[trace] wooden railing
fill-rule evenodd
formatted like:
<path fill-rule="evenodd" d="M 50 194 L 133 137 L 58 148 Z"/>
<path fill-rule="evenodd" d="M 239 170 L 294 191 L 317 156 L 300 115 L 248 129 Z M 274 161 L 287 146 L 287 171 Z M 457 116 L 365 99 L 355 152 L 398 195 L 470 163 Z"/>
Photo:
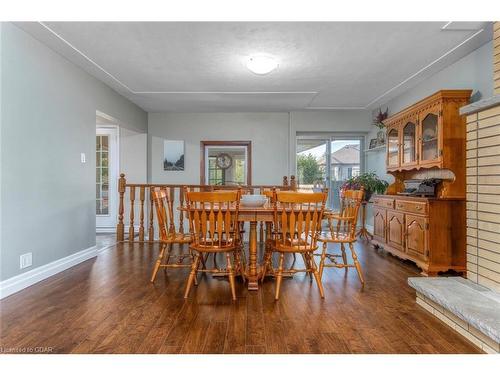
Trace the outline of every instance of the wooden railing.
<path fill-rule="evenodd" d="M 124 173 L 121 173 L 118 185 L 119 198 L 118 219 L 116 234 L 117 241 L 140 242 L 155 242 L 155 224 L 156 220 L 153 201 L 151 192 L 156 188 L 165 188 L 169 190 L 170 196 L 174 199 L 176 206 L 182 206 L 184 203 L 184 186 L 194 191 L 211 191 L 215 189 L 228 189 L 235 188 L 235 186 L 223 186 L 179 184 L 147 184 L 127 183 Z M 275 188 L 283 190 L 296 190 L 296 183 L 295 176 L 288 177 L 284 176 L 282 185 L 264 185 L 238 186 L 245 190 L 258 194 L 264 190 Z M 178 224 L 177 230 L 182 233 L 184 232 L 185 222 L 183 211 L 179 211 Z M 125 238 L 126 226 L 127 227 L 128 239 Z M 262 224 L 260 230 L 262 233 Z"/>

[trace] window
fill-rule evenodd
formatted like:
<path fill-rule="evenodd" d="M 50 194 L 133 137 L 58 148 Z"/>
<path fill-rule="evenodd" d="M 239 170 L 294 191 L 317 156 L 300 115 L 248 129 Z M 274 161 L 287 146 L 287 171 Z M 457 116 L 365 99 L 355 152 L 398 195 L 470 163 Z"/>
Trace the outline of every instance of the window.
<path fill-rule="evenodd" d="M 96 138 L 96 215 L 109 215 L 109 139 L 109 135 L 97 135 Z"/>
<path fill-rule="evenodd" d="M 216 157 L 212 156 L 213 157 L 209 157 L 209 164 L 208 169 L 209 173 L 208 182 L 209 185 L 223 185 L 225 180 L 224 175 L 224 170 L 218 167 L 216 161 Z"/>

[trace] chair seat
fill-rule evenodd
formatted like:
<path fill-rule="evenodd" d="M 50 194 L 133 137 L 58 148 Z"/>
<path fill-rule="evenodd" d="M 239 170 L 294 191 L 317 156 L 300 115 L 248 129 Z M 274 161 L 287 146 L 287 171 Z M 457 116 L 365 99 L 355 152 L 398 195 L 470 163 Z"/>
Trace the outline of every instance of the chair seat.
<path fill-rule="evenodd" d="M 268 245 L 271 246 L 274 251 L 281 252 L 298 252 L 296 253 L 304 252 L 308 252 L 316 250 L 317 246 L 315 247 L 311 247 L 311 243 L 303 238 L 299 239 L 295 238 L 293 239 L 286 239 L 284 243 L 280 240 L 272 239 L 268 240 Z"/>
<path fill-rule="evenodd" d="M 318 237 L 318 241 L 321 242 L 331 242 L 344 243 L 355 242 L 355 238 L 351 237 L 350 233 L 332 233 L 328 231 L 329 232 L 321 232 L 321 233 Z"/>
<path fill-rule="evenodd" d="M 238 242 L 234 239 L 225 240 L 220 242 L 218 241 L 212 241 L 208 240 L 205 242 L 201 241 L 195 245 L 191 245 L 191 249 L 201 252 L 207 252 L 211 253 L 224 252 L 232 251 L 237 249 Z"/>
<path fill-rule="evenodd" d="M 165 243 L 188 243 L 192 242 L 190 234 L 183 233 L 179 233 L 175 232 L 177 233 L 169 233 L 167 238 L 163 239 L 160 239 L 160 242 Z"/>

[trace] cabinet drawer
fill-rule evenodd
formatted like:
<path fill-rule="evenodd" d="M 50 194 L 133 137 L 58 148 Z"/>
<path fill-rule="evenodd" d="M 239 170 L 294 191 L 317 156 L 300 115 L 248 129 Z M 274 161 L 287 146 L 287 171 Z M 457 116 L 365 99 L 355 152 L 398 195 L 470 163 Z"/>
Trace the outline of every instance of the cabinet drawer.
<path fill-rule="evenodd" d="M 428 207 L 427 203 L 423 202 L 397 200 L 395 204 L 397 210 L 407 211 L 408 212 L 420 214 L 427 214 L 428 212 Z"/>
<path fill-rule="evenodd" d="M 377 198 L 373 198 L 373 204 L 381 207 L 393 209 L 394 207 L 394 199 L 388 198 L 383 198 L 375 197 Z"/>

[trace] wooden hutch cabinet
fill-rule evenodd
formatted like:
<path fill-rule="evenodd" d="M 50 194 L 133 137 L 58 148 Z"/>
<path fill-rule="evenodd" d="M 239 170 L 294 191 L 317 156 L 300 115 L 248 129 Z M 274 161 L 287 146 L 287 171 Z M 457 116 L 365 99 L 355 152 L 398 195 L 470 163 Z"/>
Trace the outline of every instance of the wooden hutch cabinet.
<path fill-rule="evenodd" d="M 442 271 L 454 270 L 460 272 L 465 272 L 466 246 L 465 221 L 465 147 L 466 137 L 465 120 L 459 116 L 459 108 L 468 103 L 471 90 L 442 90 L 422 100 L 385 120 L 387 131 L 386 169 L 396 180 L 389 186 L 385 195 L 374 195 L 371 201 L 374 205 L 373 214 L 373 244 L 377 247 L 382 247 L 396 256 L 413 261 L 420 267 L 424 275 L 434 275 Z M 435 197 L 423 197 L 402 195 L 405 180 L 436 178 L 444 180 L 438 185 Z"/>

